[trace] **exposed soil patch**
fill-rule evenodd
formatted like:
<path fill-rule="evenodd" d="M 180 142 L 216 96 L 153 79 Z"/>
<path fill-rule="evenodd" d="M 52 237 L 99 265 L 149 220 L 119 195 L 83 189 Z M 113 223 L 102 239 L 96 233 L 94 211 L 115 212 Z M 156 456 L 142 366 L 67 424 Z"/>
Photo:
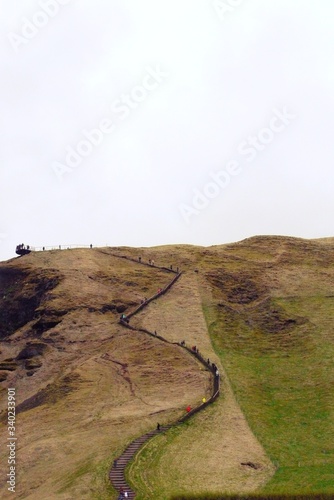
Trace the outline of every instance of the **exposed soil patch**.
<path fill-rule="evenodd" d="M 257 463 L 249 462 L 242 462 L 241 465 L 247 467 L 251 468 L 255 470 L 261 469 L 261 465 Z"/>
<path fill-rule="evenodd" d="M 219 290 L 227 302 L 234 304 L 250 304 L 264 296 L 266 292 L 266 287 L 261 284 L 260 280 L 254 281 L 254 272 L 251 279 L 249 274 L 242 272 L 232 274 L 220 269 L 214 272 L 207 273 L 207 277 L 210 283 Z"/>
<path fill-rule="evenodd" d="M 112 359 L 108 353 L 106 353 L 101 356 L 101 360 L 102 359 L 109 361 L 118 365 L 121 366 L 121 374 L 124 379 L 129 385 L 130 391 L 133 396 L 135 395 L 134 385 L 133 384 L 128 371 L 128 365 L 127 363 L 123 363 L 116 360 Z"/>
<path fill-rule="evenodd" d="M 68 311 L 58 311 L 46 309 L 37 313 L 39 317 L 37 321 L 33 326 L 33 329 L 38 333 L 36 334 L 41 335 L 47 331 L 57 326 L 62 321 L 62 317 L 67 314 Z"/>
<path fill-rule="evenodd" d="M 46 293 L 54 288 L 59 284 L 61 278 L 58 272 L 50 270 L 37 273 L 31 273 L 20 270 L 7 267 L 0 267 L 0 296 L 2 299 L 0 303 L 0 339 L 5 339 L 28 322 L 34 319 L 36 310 L 41 304 Z"/>
<path fill-rule="evenodd" d="M 38 356 L 42 355 L 45 351 L 47 347 L 48 346 L 44 343 L 40 342 L 28 342 L 26 346 L 22 349 L 16 358 L 18 360 L 24 360 L 32 358 L 36 356 Z"/>
<path fill-rule="evenodd" d="M 252 324 L 253 327 L 257 328 L 263 332 L 269 334 L 281 333 L 284 332 L 289 333 L 298 326 L 304 324 L 307 320 L 302 317 L 292 317 L 281 307 L 276 304 L 269 298 L 254 309 L 250 315 L 248 310 L 250 320 L 248 320 L 248 324 Z"/>
<path fill-rule="evenodd" d="M 28 370 L 35 370 L 41 367 L 43 363 L 40 357 L 36 358 L 26 360 L 25 364 L 25 368 Z"/>
<path fill-rule="evenodd" d="M 16 361 L 12 358 L 8 358 L 0 362 L 0 370 L 15 371 L 17 367 L 18 366 Z"/>
<path fill-rule="evenodd" d="M 253 353 L 256 357 L 260 353 L 269 353 L 276 354 L 284 352 L 288 354 L 294 350 L 302 348 L 305 353 L 307 349 L 312 350 L 312 336 L 313 326 L 307 318 L 292 315 L 269 299 L 265 303 L 261 303 L 260 306 L 240 311 L 236 311 L 229 307 L 220 307 L 218 311 L 218 316 L 221 322 L 222 328 L 217 328 L 216 335 L 223 346 L 230 350 L 249 355 Z"/>

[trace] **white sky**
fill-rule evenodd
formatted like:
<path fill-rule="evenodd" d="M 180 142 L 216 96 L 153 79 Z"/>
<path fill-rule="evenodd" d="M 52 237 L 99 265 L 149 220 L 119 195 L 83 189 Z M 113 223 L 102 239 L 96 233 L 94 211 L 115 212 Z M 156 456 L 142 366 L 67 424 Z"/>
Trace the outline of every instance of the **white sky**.
<path fill-rule="evenodd" d="M 23 242 L 34 246 L 76 244 L 148 246 L 171 243 L 216 244 L 239 240 L 257 234 L 279 234 L 310 238 L 334 235 L 332 217 L 334 210 L 333 184 L 334 78 L 334 1 L 327 0 L 220 0 L 220 11 L 211 0 L 0 0 L 1 17 L 0 142 L 1 182 L 0 261 L 14 256 L 15 245 Z M 84 132 L 98 128 L 102 122 L 114 127 L 111 133 L 100 133 L 100 144 L 83 146 Z M 212 184 L 210 173 L 225 171 L 232 160 L 237 162 L 236 172 L 225 185 Z M 69 148 L 81 151 L 76 169 L 65 160 Z M 277 113 L 288 114 L 285 122 L 275 117 Z M 249 143 L 258 135 L 256 148 Z M 129 104 L 120 103 L 131 95 Z M 203 198 L 205 192 L 216 196 Z M 162 74 L 154 79 L 154 70 Z"/>

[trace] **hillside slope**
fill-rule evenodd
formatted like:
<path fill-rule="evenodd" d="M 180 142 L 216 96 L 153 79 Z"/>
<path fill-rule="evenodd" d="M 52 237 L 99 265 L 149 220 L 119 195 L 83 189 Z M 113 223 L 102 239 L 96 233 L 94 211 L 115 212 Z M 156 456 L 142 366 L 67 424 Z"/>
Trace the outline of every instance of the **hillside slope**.
<path fill-rule="evenodd" d="M 107 473 L 112 460 L 131 438 L 155 427 L 157 420 L 172 420 L 182 415 L 186 404 L 193 404 L 201 399 L 208 389 L 209 373 L 199 369 L 199 363 L 177 346 L 162 343 L 137 332 L 125 331 L 118 323 L 120 313 L 138 304 L 145 295 L 149 296 L 169 282 L 170 276 L 164 272 L 116 258 L 99 250 L 72 250 L 66 251 L 38 253 L 15 259 L 1 265 L 1 282 L 2 310 L 6 313 L 11 329 L 2 329 L 0 372 L 3 380 L 1 384 L 1 410 L 6 407 L 6 387 L 15 387 L 17 395 L 17 434 L 19 446 L 19 461 L 17 483 L 18 498 L 44 499 L 59 498 L 92 498 L 96 495 L 110 499 L 111 488 L 108 484 Z M 15 323 L 17 311 L 24 307 L 28 300 L 33 305 L 19 324 Z M 5 499 L 5 477 L 1 477 L 1 490 Z M 1 447 L 1 463 L 6 463 L 5 448 Z"/>
<path fill-rule="evenodd" d="M 112 498 L 114 493 L 108 482 L 108 467 L 131 439 L 155 428 L 157 422 L 168 423 L 181 416 L 186 406 L 198 404 L 209 391 L 209 373 L 176 345 L 165 344 L 143 333 L 126 331 L 118 322 L 120 313 L 129 311 L 170 281 L 169 273 L 143 264 L 153 258 L 158 265 L 180 267 L 184 274 L 173 290 L 135 318 L 136 325 L 155 330 L 173 342 L 185 340 L 188 345 L 197 345 L 201 352 L 217 364 L 223 376 L 222 397 L 206 413 L 194 418 L 190 426 L 165 436 L 162 448 L 154 441 L 146 447 L 144 456 L 131 467 L 131 479 L 145 490 L 143 498 L 168 498 L 167 484 L 176 484 L 173 492 L 232 491 L 253 491 L 265 488 L 269 491 L 334 491 L 332 442 L 334 437 L 332 384 L 334 380 L 333 355 L 334 239 L 308 240 L 279 237 L 255 237 L 238 243 L 207 248 L 184 245 L 137 249 L 131 248 L 79 249 L 35 253 L 0 264 L 0 351 L 1 409 L 4 420 L 7 387 L 15 387 L 18 401 L 17 436 L 20 449 L 16 497 L 31 499 Z M 2 497 L 7 498 L 5 478 L 0 477 Z M 0 463 L 6 463 L 6 454 L 1 446 Z M 126 260 L 125 255 L 142 263 Z"/>
<path fill-rule="evenodd" d="M 333 239 L 307 241 L 295 238 L 255 237 L 236 244 L 210 249 L 217 255 L 209 254 L 203 263 L 207 270 L 210 265 L 213 269 L 205 272 L 206 278 L 210 285 L 213 299 L 206 303 L 206 313 L 214 345 L 222 360 L 237 398 L 252 428 L 277 468 L 276 474 L 267 484 L 265 491 L 282 493 L 319 492 L 334 493 L 334 450 L 332 444 L 334 440 L 334 397 L 332 389 L 334 380 L 334 334 L 333 330 L 334 308 L 334 250 Z M 222 263 L 215 268 L 214 260 L 218 259 Z"/>
<path fill-rule="evenodd" d="M 222 364 L 212 347 L 203 312 L 200 292 L 201 274 L 191 270 L 179 281 L 170 295 L 160 304 L 153 304 L 144 312 L 139 315 L 138 322 L 141 326 L 151 329 L 160 319 L 159 333 L 171 341 L 184 340 L 189 345 L 196 345 L 205 358 L 208 358 L 218 366 L 221 377 L 221 396 L 212 406 L 196 416 L 188 423 L 186 428 L 177 429 L 154 439 L 145 448 L 131 468 L 130 477 L 133 481 L 135 490 L 140 493 L 137 499 L 165 499 L 177 494 L 192 493 L 199 495 L 209 490 L 213 492 L 230 491 L 247 492 L 256 490 L 265 484 L 274 473 L 274 468 L 261 445 L 252 432 L 236 400 Z M 254 471 L 241 463 L 256 463 L 259 467 Z"/>

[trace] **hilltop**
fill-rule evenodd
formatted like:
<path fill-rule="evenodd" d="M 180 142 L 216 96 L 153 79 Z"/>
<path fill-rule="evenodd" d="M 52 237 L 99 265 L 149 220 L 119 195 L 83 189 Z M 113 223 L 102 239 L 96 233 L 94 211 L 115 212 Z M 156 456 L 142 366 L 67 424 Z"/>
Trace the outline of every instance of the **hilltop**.
<path fill-rule="evenodd" d="M 136 326 L 155 330 L 171 342 L 185 341 L 189 345 L 197 345 L 203 354 L 217 364 L 223 376 L 222 396 L 213 406 L 193 419 L 191 424 L 153 440 L 132 466 L 129 478 L 144 498 L 167 498 L 178 493 L 271 491 L 304 486 L 307 477 L 310 491 L 334 491 L 334 482 L 329 472 L 333 468 L 334 454 L 330 444 L 334 436 L 331 387 L 334 381 L 333 358 L 334 335 L 331 328 L 334 311 L 334 238 L 315 240 L 260 236 L 227 245 L 208 247 L 180 245 L 145 248 L 126 247 L 61 250 L 35 252 L 0 264 L 0 367 L 2 420 L 5 415 L 7 387 L 15 387 L 17 395 L 17 423 L 20 454 L 17 483 L 18 498 L 34 499 L 111 498 L 114 493 L 108 482 L 108 468 L 130 440 L 154 428 L 157 422 L 169 423 L 184 415 L 186 405 L 195 406 L 211 393 L 210 373 L 177 345 L 162 342 L 141 332 L 125 330 L 119 323 L 120 314 L 128 312 L 169 282 L 172 277 L 163 270 L 146 264 L 153 258 L 156 265 L 182 269 L 182 277 L 162 300 L 153 302 L 133 320 Z M 6 498 L 5 483 L 2 477 L 0 484 Z"/>

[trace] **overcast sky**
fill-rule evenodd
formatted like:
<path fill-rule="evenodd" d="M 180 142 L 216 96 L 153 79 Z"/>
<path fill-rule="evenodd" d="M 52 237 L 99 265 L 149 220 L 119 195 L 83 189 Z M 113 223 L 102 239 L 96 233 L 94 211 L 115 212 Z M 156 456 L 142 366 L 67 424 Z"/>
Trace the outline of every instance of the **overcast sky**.
<path fill-rule="evenodd" d="M 15 244 L 22 243 L 38 246 L 79 244 L 147 246 L 180 243 L 207 245 L 225 243 L 260 234 L 276 234 L 312 238 L 334 235 L 332 219 L 334 212 L 333 180 L 334 84 L 334 1 L 328 0 L 0 0 L 1 12 L 0 146 L 1 182 L 0 260 L 15 256 Z"/>

